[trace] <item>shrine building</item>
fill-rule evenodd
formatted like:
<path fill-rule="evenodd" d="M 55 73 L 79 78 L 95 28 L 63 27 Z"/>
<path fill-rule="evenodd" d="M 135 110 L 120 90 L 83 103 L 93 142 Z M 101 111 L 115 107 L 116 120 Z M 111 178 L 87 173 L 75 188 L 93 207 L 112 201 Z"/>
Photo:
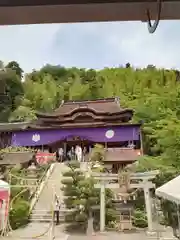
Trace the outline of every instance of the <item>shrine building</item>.
<path fill-rule="evenodd" d="M 119 98 L 108 98 L 104 99 L 62 102 L 58 109 L 51 113 L 36 113 L 37 120 L 30 122 L 0 124 L 0 149 L 9 146 L 21 146 L 45 149 L 50 148 L 52 153 L 60 147 L 64 148 L 65 151 L 73 146 L 79 145 L 82 147 L 86 147 L 89 152 L 95 144 L 103 144 L 106 150 L 105 164 L 124 164 L 131 163 L 137 160 L 138 156 L 142 154 L 141 131 L 141 124 L 137 123 L 138 124 L 131 123 L 133 115 L 133 109 L 122 108 L 119 103 Z"/>

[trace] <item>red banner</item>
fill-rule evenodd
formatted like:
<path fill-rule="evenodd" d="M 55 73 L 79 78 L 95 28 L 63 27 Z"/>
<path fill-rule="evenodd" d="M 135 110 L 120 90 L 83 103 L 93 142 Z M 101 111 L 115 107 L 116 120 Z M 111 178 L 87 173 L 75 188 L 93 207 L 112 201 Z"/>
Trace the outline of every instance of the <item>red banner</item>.
<path fill-rule="evenodd" d="M 56 153 L 52 153 L 38 152 L 36 155 L 36 159 L 39 164 L 45 164 L 51 161 L 55 161 L 56 159 Z"/>
<path fill-rule="evenodd" d="M 1 230 L 5 227 L 7 223 L 7 219 L 9 211 L 9 200 L 10 194 L 9 189 L 3 190 L 4 189 L 0 189 L 0 230 Z"/>

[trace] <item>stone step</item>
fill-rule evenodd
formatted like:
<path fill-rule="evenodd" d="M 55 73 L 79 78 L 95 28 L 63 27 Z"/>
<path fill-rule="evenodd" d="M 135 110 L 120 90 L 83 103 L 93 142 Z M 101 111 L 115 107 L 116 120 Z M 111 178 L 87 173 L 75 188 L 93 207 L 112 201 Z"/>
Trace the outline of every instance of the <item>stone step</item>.
<path fill-rule="evenodd" d="M 30 219 L 31 221 L 42 222 L 48 222 L 52 221 L 52 215 L 50 211 L 42 210 L 35 210 L 31 216 Z M 65 220 L 65 215 L 69 212 L 73 211 L 73 209 L 62 209 L 64 210 L 60 210 L 60 216 L 59 214 L 60 222 L 64 222 Z"/>
<path fill-rule="evenodd" d="M 34 207 L 35 210 L 41 208 L 51 210 L 52 204 L 53 202 L 54 190 L 58 197 L 59 195 L 60 200 L 63 200 L 63 193 L 60 189 L 64 186 L 63 185 L 61 182 L 63 178 L 63 172 L 68 170 L 68 168 L 65 164 L 61 163 L 54 163 L 54 168 L 50 176 L 43 189 L 35 206 Z"/>
<path fill-rule="evenodd" d="M 53 205 L 52 207 L 54 193 L 56 193 L 59 197 L 61 201 L 63 201 L 65 197 L 64 198 L 62 190 L 63 185 L 61 182 L 63 178 L 64 180 L 63 173 L 63 172 L 68 170 L 68 168 L 65 164 L 61 163 L 54 163 L 54 168 L 41 193 L 31 214 L 31 221 L 48 222 L 52 221 L 52 215 Z M 60 221 L 64 221 L 65 216 L 68 211 L 65 206 L 63 202 L 60 211 Z"/>
<path fill-rule="evenodd" d="M 30 217 L 33 218 L 41 217 L 44 218 L 52 218 L 52 214 L 40 214 L 36 213 L 38 214 L 34 214 Z M 63 216 L 64 218 L 65 214 L 60 213 L 59 215 L 60 217 Z"/>
<path fill-rule="evenodd" d="M 38 209 L 34 209 L 32 213 L 32 215 L 36 213 L 40 213 L 44 214 L 44 213 L 48 214 L 46 213 L 50 214 L 52 212 L 50 210 Z M 72 209 L 62 208 L 61 210 L 60 208 L 60 213 L 65 213 L 70 212 L 75 210 L 76 209 Z"/>
<path fill-rule="evenodd" d="M 31 216 L 36 215 L 52 215 L 52 211 L 40 210 L 34 210 L 31 215 Z M 64 209 L 66 208 L 60 210 L 60 215 L 64 215 L 69 212 L 73 211 L 73 209 Z"/>
<path fill-rule="evenodd" d="M 34 217 L 34 216 L 29 220 L 32 222 L 51 222 L 52 220 L 51 216 L 45 216 L 47 217 L 42 216 L 38 216 Z M 60 216 L 59 219 L 60 223 L 66 222 L 65 221 L 65 217 L 64 216 Z"/>

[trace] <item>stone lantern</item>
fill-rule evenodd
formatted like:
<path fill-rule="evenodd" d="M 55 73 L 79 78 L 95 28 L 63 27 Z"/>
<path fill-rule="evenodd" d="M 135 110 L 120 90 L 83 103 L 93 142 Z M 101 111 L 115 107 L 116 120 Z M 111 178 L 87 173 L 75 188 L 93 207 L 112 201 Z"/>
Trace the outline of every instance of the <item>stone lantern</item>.
<path fill-rule="evenodd" d="M 32 195 L 34 192 L 36 188 L 37 174 L 37 168 L 34 162 L 32 162 L 30 166 L 29 166 L 27 170 L 28 170 L 28 175 L 27 173 L 28 177 L 28 185 L 30 185 L 30 194 Z"/>

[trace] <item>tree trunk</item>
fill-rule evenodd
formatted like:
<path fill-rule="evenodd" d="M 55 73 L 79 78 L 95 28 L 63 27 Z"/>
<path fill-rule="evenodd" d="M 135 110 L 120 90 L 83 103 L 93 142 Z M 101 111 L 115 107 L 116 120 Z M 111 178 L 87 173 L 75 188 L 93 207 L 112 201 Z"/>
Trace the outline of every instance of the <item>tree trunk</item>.
<path fill-rule="evenodd" d="M 86 235 L 91 236 L 89 235 L 94 235 L 94 231 L 93 222 L 92 210 L 90 210 L 89 213 L 88 223 L 87 226 Z"/>

